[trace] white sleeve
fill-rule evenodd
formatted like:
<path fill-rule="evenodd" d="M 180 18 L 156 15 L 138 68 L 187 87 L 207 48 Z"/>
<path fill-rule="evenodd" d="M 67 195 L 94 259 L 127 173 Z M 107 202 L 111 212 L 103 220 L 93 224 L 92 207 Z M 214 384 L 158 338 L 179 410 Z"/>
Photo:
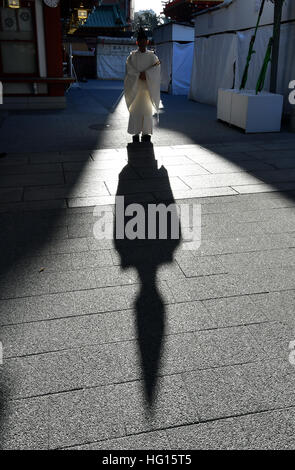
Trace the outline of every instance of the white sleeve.
<path fill-rule="evenodd" d="M 124 84 L 124 90 L 125 98 L 128 109 L 129 109 L 136 96 L 137 92 L 139 76 L 139 73 L 134 66 L 132 62 L 132 54 L 130 54 L 126 62 L 126 70 Z"/>
<path fill-rule="evenodd" d="M 149 90 L 150 97 L 153 105 L 157 112 L 158 112 L 159 107 L 160 103 L 160 91 L 161 75 L 161 71 L 160 62 L 157 56 L 156 57 L 155 53 L 152 61 L 152 65 L 146 70 L 146 75 L 147 83 Z"/>

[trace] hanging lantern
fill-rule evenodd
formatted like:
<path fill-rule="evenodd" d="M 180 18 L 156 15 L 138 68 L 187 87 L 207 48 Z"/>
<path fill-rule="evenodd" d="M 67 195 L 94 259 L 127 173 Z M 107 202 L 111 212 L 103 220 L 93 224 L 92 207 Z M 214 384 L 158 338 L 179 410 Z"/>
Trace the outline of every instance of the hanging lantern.
<path fill-rule="evenodd" d="M 8 6 L 11 8 L 20 8 L 20 0 L 8 0 Z"/>
<path fill-rule="evenodd" d="M 84 8 L 83 4 L 81 4 L 79 9 L 78 10 L 78 19 L 83 22 L 87 20 L 88 15 L 88 11 Z"/>

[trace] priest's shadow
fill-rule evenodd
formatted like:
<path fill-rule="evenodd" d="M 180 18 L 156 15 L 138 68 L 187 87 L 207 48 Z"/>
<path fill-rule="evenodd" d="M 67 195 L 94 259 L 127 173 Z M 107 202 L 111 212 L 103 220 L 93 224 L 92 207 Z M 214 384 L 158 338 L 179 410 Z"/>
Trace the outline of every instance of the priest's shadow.
<path fill-rule="evenodd" d="M 170 206 L 171 212 L 167 211 L 169 205 L 175 203 L 170 185 L 167 171 L 164 167 L 158 168 L 152 144 L 129 144 L 127 148 L 128 152 L 128 163 L 120 173 L 116 196 L 124 196 L 124 201 L 116 199 L 116 213 L 114 227 L 114 244 L 120 256 L 121 269 L 135 268 L 139 276 L 140 286 L 134 305 L 135 320 L 141 367 L 141 373 L 144 383 L 145 398 L 148 407 L 151 411 L 155 398 L 155 390 L 161 365 L 161 355 L 166 325 L 165 306 L 157 276 L 160 265 L 172 263 L 174 251 L 180 243 L 181 231 L 180 223 L 175 206 Z M 167 193 L 164 200 L 149 200 L 145 191 L 150 193 L 149 181 L 159 181 Z M 150 204 L 162 204 L 163 214 L 154 218 L 153 213 L 149 214 Z M 129 172 L 133 172 L 133 179 L 128 179 Z M 148 180 L 142 179 L 144 174 L 148 174 Z M 164 212 L 169 216 L 163 216 Z"/>

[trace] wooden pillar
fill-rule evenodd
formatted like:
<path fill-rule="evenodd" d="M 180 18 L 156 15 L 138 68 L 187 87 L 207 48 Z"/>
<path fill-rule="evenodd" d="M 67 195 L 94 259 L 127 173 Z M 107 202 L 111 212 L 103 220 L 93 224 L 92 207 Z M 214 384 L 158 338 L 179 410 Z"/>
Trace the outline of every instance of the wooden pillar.
<path fill-rule="evenodd" d="M 44 19 L 45 39 L 45 43 L 47 67 L 47 76 L 50 78 L 54 78 L 63 77 L 63 67 L 62 63 L 63 59 L 62 54 L 62 34 L 60 16 L 60 5 L 54 9 L 44 4 Z M 60 84 L 53 84 L 49 86 L 49 96 L 64 96 L 64 85 Z"/>

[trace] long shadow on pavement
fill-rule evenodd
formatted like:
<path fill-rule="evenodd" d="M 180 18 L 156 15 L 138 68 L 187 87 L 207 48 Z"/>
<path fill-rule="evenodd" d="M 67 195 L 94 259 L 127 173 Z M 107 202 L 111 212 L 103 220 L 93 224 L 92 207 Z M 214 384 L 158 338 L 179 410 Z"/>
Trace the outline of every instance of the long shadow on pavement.
<path fill-rule="evenodd" d="M 120 173 L 116 196 L 116 211 L 114 229 L 114 245 L 120 256 L 122 270 L 132 267 L 137 270 L 141 285 L 140 290 L 134 303 L 138 343 L 147 404 L 151 411 L 155 396 L 155 389 L 158 375 L 161 364 L 161 354 L 163 338 L 165 331 L 165 306 L 161 294 L 160 286 L 157 281 L 157 271 L 161 265 L 172 263 L 174 251 L 180 242 L 181 232 L 180 223 L 175 205 L 171 206 L 171 212 L 167 211 L 168 206 L 175 203 L 170 185 L 167 171 L 163 166 L 158 169 L 152 144 L 144 146 L 128 144 L 128 163 Z M 163 186 L 170 195 L 166 196 L 164 201 L 148 201 L 141 195 L 132 196 L 139 184 L 143 182 L 142 178 L 126 180 L 126 176 L 133 167 L 149 168 L 149 177 L 162 179 Z M 162 204 L 163 215 L 154 218 L 149 212 L 150 204 L 157 203 L 157 209 Z M 132 239 L 132 232 L 136 232 L 136 238 Z M 153 232 L 154 239 L 150 239 Z M 124 196 L 124 200 L 118 197 Z"/>

